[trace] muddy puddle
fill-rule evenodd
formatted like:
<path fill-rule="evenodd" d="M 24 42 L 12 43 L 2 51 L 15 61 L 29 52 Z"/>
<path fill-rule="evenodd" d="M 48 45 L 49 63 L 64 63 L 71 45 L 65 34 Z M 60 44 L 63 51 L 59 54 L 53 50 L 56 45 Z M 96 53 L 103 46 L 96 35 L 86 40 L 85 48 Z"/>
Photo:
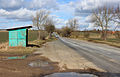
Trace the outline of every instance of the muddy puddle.
<path fill-rule="evenodd" d="M 34 67 L 40 68 L 44 70 L 53 70 L 54 69 L 54 65 L 53 67 L 52 65 L 50 62 L 39 60 L 35 60 L 37 61 L 32 61 L 30 64 L 29 62 L 29 66 Z"/>
<path fill-rule="evenodd" d="M 56 73 L 44 76 L 45 77 L 98 77 L 98 76 L 91 74 L 83 74 L 72 72 L 67 72 L 65 73 Z"/>
<path fill-rule="evenodd" d="M 47 75 L 41 76 L 44 77 L 98 77 L 98 76 L 91 74 L 85 73 L 84 75 L 82 72 L 82 74 L 74 72 L 60 72 L 58 73 L 59 72 Z M 52 71 L 56 69 L 57 68 L 52 65 L 54 64 L 48 61 L 40 60 L 35 60 L 37 61 L 33 61 L 29 63 L 29 66 L 36 68 L 39 68 L 46 71 Z"/>

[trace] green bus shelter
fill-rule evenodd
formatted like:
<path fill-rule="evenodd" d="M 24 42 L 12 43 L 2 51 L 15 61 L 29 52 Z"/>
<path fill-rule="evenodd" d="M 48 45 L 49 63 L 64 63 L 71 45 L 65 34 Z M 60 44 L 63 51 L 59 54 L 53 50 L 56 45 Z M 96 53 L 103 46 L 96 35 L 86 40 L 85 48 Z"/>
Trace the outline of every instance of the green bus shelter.
<path fill-rule="evenodd" d="M 28 28 L 32 28 L 32 26 L 24 26 L 26 27 L 21 27 L 15 28 L 7 29 L 9 32 L 9 46 L 12 47 L 21 46 L 26 47 L 28 44 Z"/>

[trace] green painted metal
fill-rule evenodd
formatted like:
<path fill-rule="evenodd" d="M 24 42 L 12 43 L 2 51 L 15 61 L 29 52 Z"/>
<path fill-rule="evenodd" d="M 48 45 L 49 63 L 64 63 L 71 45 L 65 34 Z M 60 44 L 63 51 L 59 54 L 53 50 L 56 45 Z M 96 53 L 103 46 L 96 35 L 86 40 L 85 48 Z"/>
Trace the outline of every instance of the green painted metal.
<path fill-rule="evenodd" d="M 8 57 L 8 59 L 23 59 L 27 58 L 27 55 L 19 57 L 18 56 L 12 57 Z"/>
<path fill-rule="evenodd" d="M 27 29 L 17 29 L 15 30 L 9 30 L 9 46 L 13 47 L 16 46 L 21 46 L 26 47 L 27 45 Z"/>

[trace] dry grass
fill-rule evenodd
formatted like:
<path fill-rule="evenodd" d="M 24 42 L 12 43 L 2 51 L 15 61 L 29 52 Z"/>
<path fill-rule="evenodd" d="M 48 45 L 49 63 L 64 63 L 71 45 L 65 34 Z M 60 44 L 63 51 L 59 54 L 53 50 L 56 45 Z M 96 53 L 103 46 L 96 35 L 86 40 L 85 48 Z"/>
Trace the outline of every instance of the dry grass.
<path fill-rule="evenodd" d="M 28 45 L 28 47 L 19 47 L 21 46 L 17 47 L 9 47 L 8 44 L 9 46 L 8 42 L 4 43 L 1 43 L 0 46 L 0 56 L 2 54 L 6 55 L 4 54 L 17 55 L 25 55 L 33 53 L 36 49 L 36 48 L 40 48 L 44 43 L 49 42 L 57 39 L 53 38 L 50 38 L 52 39 L 40 40 L 38 40 L 30 41 Z"/>
<path fill-rule="evenodd" d="M 0 50 L 7 50 L 8 48 L 8 42 L 4 43 L 1 43 L 0 46 Z"/>
<path fill-rule="evenodd" d="M 35 45 L 33 46 L 23 47 L 17 46 L 19 47 L 10 47 L 9 48 L 8 43 L 9 42 L 0 44 L 0 54 L 4 54 L 17 55 L 23 55 L 30 54 L 35 51 L 36 46 L 35 48 L 34 46 L 36 45 L 36 42 L 31 42 L 31 45 Z M 43 40 L 42 42 L 39 42 L 39 47 L 43 44 Z"/>
<path fill-rule="evenodd" d="M 120 39 L 116 38 L 113 34 L 108 34 L 107 40 L 103 40 L 99 37 L 101 37 L 100 33 L 96 33 L 90 32 L 90 37 L 89 38 L 85 38 L 83 32 L 79 32 L 78 34 L 77 32 L 78 36 L 76 38 L 75 36 L 77 35 L 73 35 L 69 38 L 79 39 L 80 40 L 84 40 L 92 42 L 99 43 L 107 44 L 111 46 L 119 47 L 120 49 Z"/>
<path fill-rule="evenodd" d="M 7 54 L 12 55 L 26 55 L 32 53 L 35 49 L 31 47 L 8 47 L 8 45 L 4 46 L 6 47 L 0 49 L 0 54 L 4 54 L 4 55 L 6 54 L 9 55 Z"/>
<path fill-rule="evenodd" d="M 106 40 L 101 40 L 100 38 L 96 38 L 94 37 L 90 38 L 78 37 L 80 38 L 75 38 L 73 39 L 83 40 L 91 42 L 100 43 L 105 44 L 116 47 L 120 48 L 120 39 L 113 38 L 109 38 Z"/>
<path fill-rule="evenodd" d="M 110 40 L 110 38 L 106 40 L 104 40 L 89 38 L 91 39 L 87 39 L 87 41 L 98 43 L 106 44 L 112 46 L 114 46 L 120 48 L 120 39 L 115 39 L 111 38 Z"/>

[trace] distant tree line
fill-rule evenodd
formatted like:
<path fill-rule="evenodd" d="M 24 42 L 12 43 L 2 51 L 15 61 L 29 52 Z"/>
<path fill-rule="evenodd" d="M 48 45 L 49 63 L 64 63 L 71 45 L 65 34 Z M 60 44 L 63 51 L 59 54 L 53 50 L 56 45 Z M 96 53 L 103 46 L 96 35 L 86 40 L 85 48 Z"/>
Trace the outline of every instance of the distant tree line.
<path fill-rule="evenodd" d="M 111 27 L 113 26 L 108 26 L 112 23 L 116 23 L 119 24 L 115 27 L 114 32 L 116 29 L 120 24 L 120 10 L 119 5 L 117 8 L 111 7 L 113 8 L 109 7 L 103 6 L 105 7 L 99 8 L 93 11 L 93 15 L 91 16 L 92 18 L 91 17 L 91 22 L 94 23 L 95 26 L 100 27 L 102 31 L 101 36 L 102 39 L 105 40 L 107 39 L 107 36 L 108 32 L 106 31 L 108 31 L 110 27 Z"/>
<path fill-rule="evenodd" d="M 60 29 L 56 29 L 55 27 L 55 23 L 52 18 L 51 16 L 50 18 L 50 12 L 49 12 L 45 10 L 39 10 L 41 11 L 37 11 L 35 16 L 33 16 L 33 25 L 37 27 L 38 33 L 38 37 L 39 35 L 38 39 L 44 39 L 43 36 L 45 35 L 43 31 L 42 33 L 41 30 L 45 30 L 49 35 L 49 39 L 50 38 L 52 33 L 55 31 L 59 34 L 64 37 L 70 37 L 71 35 L 75 35 L 75 37 L 78 37 L 79 36 L 78 32 L 75 31 L 79 31 L 78 28 L 80 28 L 79 21 L 78 19 L 74 18 L 69 19 L 65 26 Z M 96 27 L 102 28 L 101 29 L 97 31 L 93 30 L 93 31 L 101 34 L 101 39 L 103 40 L 107 40 L 107 37 L 109 32 L 109 28 L 115 25 L 110 25 L 111 23 L 115 23 L 119 24 L 112 30 L 116 31 L 115 34 L 116 37 L 120 38 L 120 32 L 118 32 L 115 30 L 119 27 L 117 26 L 120 26 L 120 8 L 119 6 L 115 8 L 113 7 L 108 7 L 104 6 L 104 7 L 99 8 L 95 10 L 93 10 L 93 11 L 90 22 L 95 24 L 93 25 Z M 90 36 L 90 31 L 86 30 L 82 32 L 84 32 L 84 37 L 87 38 Z M 74 32 L 76 33 L 73 33 Z"/>

